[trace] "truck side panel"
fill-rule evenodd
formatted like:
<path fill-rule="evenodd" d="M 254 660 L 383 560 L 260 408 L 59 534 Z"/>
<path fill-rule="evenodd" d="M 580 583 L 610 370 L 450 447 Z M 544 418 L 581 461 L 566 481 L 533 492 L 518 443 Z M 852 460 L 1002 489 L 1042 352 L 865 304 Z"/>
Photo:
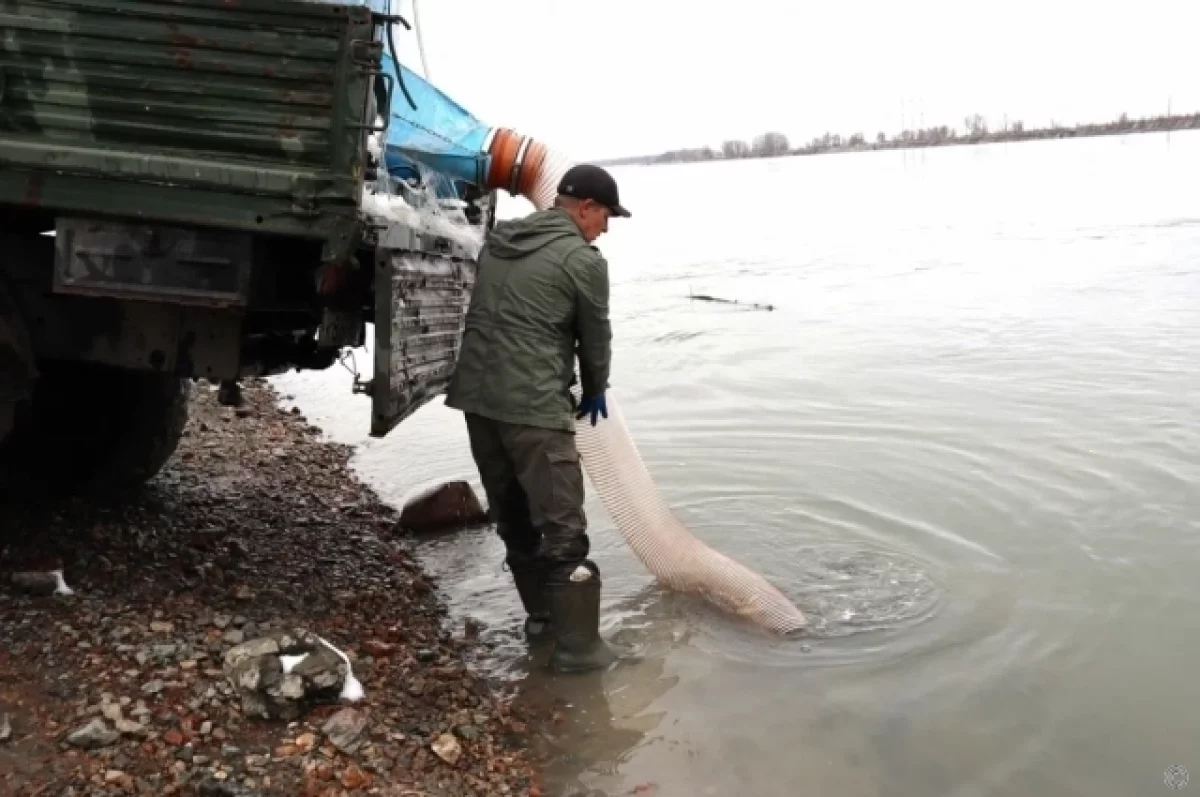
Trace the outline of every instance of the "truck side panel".
<path fill-rule="evenodd" d="M 376 251 L 376 312 L 374 369 L 371 391 L 373 401 L 371 435 L 379 438 L 446 391 L 455 368 L 477 268 L 473 253 L 452 242 L 397 225 L 384 235 Z"/>
<path fill-rule="evenodd" d="M 380 58 L 369 8 L 283 0 L 0 0 L 0 203 L 64 212 L 322 238 L 342 253 L 352 246 L 363 178 L 362 161 L 369 89 Z"/>

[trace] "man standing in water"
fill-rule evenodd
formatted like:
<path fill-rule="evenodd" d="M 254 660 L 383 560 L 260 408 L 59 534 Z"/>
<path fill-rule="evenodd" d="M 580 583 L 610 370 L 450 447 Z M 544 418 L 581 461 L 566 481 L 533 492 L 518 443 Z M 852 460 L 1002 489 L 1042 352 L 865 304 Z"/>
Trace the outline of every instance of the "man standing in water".
<path fill-rule="evenodd" d="M 524 626 L 529 639 L 552 637 L 551 668 L 560 672 L 578 672 L 606 667 L 615 657 L 598 633 L 601 580 L 598 567 L 588 559 L 583 474 L 574 438 L 574 421 L 588 416 L 592 425 L 607 414 L 605 397 L 611 365 L 608 264 L 591 242 L 608 229 L 609 217 L 631 215 L 620 204 L 616 182 L 602 167 L 579 164 L 563 174 L 554 206 L 520 219 L 498 223 L 483 247 L 456 368 L 447 392 L 446 405 L 464 412 L 472 452 L 500 535 L 506 545 L 506 560 L 528 617 Z M 570 390 L 574 380 L 577 355 L 582 399 L 576 408 Z"/>

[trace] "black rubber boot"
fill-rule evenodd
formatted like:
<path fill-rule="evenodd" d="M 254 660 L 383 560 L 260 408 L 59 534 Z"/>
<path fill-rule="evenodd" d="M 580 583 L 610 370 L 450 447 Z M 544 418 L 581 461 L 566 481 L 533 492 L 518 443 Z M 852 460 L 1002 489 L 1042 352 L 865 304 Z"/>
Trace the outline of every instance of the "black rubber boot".
<path fill-rule="evenodd" d="M 510 553 L 506 559 L 519 595 L 526 612 L 525 631 L 527 638 L 531 641 L 549 638 L 550 616 L 545 594 L 545 582 L 548 569 L 544 560 L 535 557 Z"/>
<path fill-rule="evenodd" d="M 586 560 L 579 565 L 559 568 L 548 574 L 545 591 L 550 611 L 551 632 L 555 641 L 549 664 L 551 670 L 560 673 L 578 673 L 607 668 L 618 657 L 599 635 L 599 616 L 601 581 L 598 567 L 593 562 Z"/>

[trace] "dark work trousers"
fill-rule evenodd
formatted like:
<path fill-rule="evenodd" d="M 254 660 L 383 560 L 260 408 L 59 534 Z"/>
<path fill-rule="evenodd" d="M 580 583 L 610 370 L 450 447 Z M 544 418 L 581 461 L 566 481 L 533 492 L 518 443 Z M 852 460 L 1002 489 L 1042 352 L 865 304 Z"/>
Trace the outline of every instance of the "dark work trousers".
<path fill-rule="evenodd" d="M 552 567 L 577 564 L 587 558 L 590 545 L 586 532 L 586 519 L 583 507 L 585 493 L 581 464 L 573 432 L 506 423 L 467 413 L 466 420 L 471 449 L 490 505 L 490 512 L 510 557 L 541 557 Z"/>

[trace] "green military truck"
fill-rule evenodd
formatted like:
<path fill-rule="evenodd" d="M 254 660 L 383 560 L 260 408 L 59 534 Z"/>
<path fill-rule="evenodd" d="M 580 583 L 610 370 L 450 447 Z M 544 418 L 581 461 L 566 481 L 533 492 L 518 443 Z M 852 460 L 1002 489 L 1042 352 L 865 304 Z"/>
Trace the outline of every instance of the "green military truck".
<path fill-rule="evenodd" d="M 0 484 L 9 489 L 47 483 L 68 491 L 133 488 L 153 476 L 172 453 L 184 428 L 189 387 L 195 379 L 216 382 L 333 365 L 345 347 L 362 345 L 374 324 L 374 378 L 361 389 L 371 395 L 370 433 L 381 436 L 443 389 L 454 364 L 472 272 L 471 253 L 454 241 L 367 210 L 363 194 L 379 167 L 367 142 L 378 124 L 381 86 L 390 98 L 394 82 L 381 79 L 382 17 L 361 6 L 268 0 L 0 0 Z M 464 199 L 470 223 L 486 227 L 494 219 L 493 192 L 478 191 Z"/>

